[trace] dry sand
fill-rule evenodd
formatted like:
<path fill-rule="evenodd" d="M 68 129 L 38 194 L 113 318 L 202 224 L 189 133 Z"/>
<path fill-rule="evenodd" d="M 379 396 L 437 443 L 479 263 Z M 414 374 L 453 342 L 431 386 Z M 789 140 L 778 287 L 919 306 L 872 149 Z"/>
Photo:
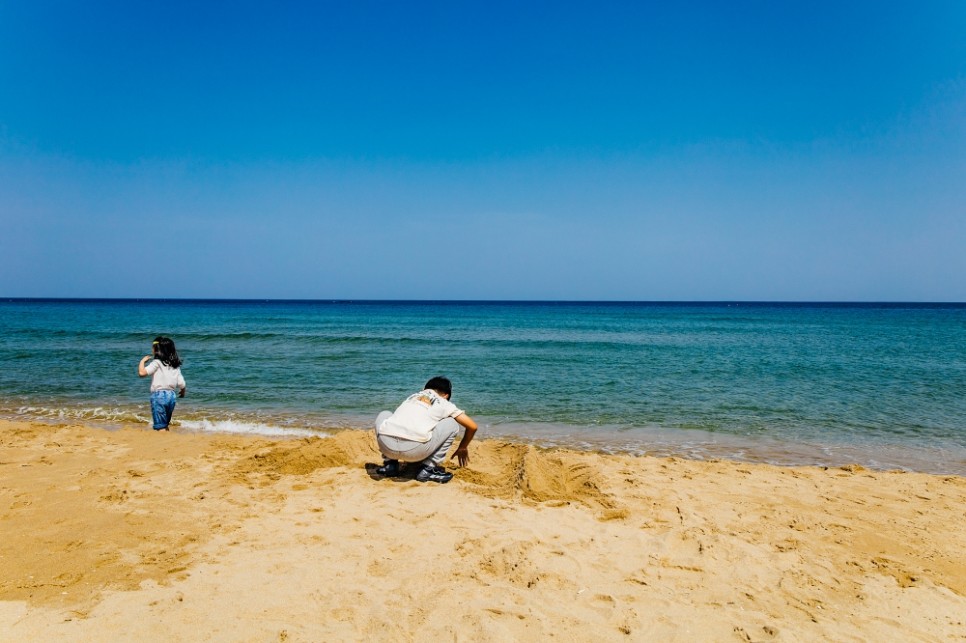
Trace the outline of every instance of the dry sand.
<path fill-rule="evenodd" d="M 482 440 L 471 447 L 472 462 L 447 485 L 376 479 L 371 473 L 378 459 L 371 433 L 348 430 L 328 439 L 284 440 L 48 425 L 0 422 L 0 639 L 12 641 L 177 641 L 467 640 L 471 641 L 778 640 L 966 640 L 966 478 L 861 469 L 783 468 L 752 464 L 609 456 Z"/>

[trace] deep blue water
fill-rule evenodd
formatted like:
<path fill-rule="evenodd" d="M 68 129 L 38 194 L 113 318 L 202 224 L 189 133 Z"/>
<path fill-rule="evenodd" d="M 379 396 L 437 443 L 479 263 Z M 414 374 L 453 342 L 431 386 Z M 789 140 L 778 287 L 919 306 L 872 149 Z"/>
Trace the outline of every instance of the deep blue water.
<path fill-rule="evenodd" d="M 299 435 L 346 427 L 366 427 L 379 410 L 393 407 L 432 375 L 445 374 L 454 381 L 454 401 L 484 425 L 483 432 L 554 445 L 702 458 L 727 457 L 790 464 L 845 464 L 966 474 L 966 304 L 595 303 L 539 302 L 383 302 L 7 300 L 0 303 L 0 418 L 84 420 L 109 426 L 128 421 L 148 423 L 148 381 L 136 377 L 136 364 L 158 333 L 173 337 L 183 358 L 189 394 L 178 406 L 174 417 L 183 429 Z"/>

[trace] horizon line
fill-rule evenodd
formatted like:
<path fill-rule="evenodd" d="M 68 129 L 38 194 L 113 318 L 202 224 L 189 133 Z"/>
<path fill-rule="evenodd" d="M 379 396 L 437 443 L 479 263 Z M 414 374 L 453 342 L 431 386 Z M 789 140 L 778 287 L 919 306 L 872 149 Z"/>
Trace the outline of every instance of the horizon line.
<path fill-rule="evenodd" d="M 286 303 L 327 304 L 587 304 L 618 305 L 638 304 L 661 305 L 754 305 L 873 306 L 966 306 L 966 301 L 856 300 L 741 300 L 735 299 L 679 300 L 557 299 L 402 299 L 338 298 L 268 298 L 258 297 L 244 298 L 228 297 L 224 298 L 214 297 L 0 297 L 0 303 L 34 302 L 61 303 L 213 303 Z"/>

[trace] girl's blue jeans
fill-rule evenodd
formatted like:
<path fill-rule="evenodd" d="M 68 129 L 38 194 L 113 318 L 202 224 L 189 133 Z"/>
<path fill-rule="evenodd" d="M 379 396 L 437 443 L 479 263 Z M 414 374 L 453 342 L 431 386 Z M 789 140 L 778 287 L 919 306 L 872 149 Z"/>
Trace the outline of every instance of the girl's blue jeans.
<path fill-rule="evenodd" d="M 174 391 L 166 390 L 151 392 L 150 399 L 151 409 L 153 421 L 153 427 L 156 431 L 168 428 L 176 403 L 176 395 Z"/>

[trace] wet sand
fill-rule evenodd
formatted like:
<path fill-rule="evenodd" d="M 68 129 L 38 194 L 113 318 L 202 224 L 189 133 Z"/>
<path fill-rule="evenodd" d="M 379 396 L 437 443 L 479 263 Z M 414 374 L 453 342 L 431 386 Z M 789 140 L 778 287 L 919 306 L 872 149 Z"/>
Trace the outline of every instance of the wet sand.
<path fill-rule="evenodd" d="M 0 640 L 84 640 L 296 641 L 385 639 L 506 640 L 966 640 L 966 477 L 871 471 L 855 466 L 821 468 L 605 455 L 486 440 L 473 443 L 471 463 L 446 486 L 373 476 L 379 458 L 370 432 L 344 431 L 331 438 L 287 440 L 121 429 L 0 422 Z"/>

